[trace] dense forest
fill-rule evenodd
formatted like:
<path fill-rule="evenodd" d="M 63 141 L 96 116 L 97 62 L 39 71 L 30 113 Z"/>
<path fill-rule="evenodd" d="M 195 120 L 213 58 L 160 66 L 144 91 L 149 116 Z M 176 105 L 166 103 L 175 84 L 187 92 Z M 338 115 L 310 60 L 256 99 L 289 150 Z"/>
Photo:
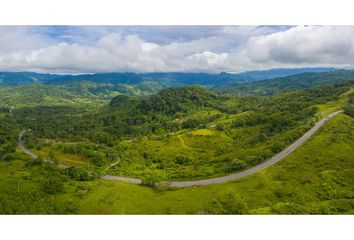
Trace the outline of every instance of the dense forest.
<path fill-rule="evenodd" d="M 343 81 L 354 82 L 354 71 L 338 70 L 336 71 L 327 72 L 321 73 L 302 73 L 290 76 L 254 82 L 246 83 L 233 84 L 226 86 L 219 86 L 215 87 L 215 90 L 222 93 L 226 93 L 242 95 L 269 95 L 277 93 L 281 91 L 293 89 L 304 89 L 313 87 L 326 85 L 343 82 Z"/>
<path fill-rule="evenodd" d="M 221 85 L 239 82 L 249 82 L 288 76 L 300 73 L 310 72 L 317 73 L 334 71 L 334 68 L 299 68 L 295 69 L 274 69 L 262 71 L 253 71 L 237 73 L 232 74 L 228 73 L 211 74 L 207 73 L 181 73 L 177 72 L 157 73 L 141 73 L 141 74 L 125 72 L 126 73 L 105 73 L 87 74 L 71 75 L 43 74 L 31 72 L 0 72 L 0 86 L 8 86 L 39 83 L 46 84 L 61 84 L 70 83 L 83 80 L 96 83 L 114 84 L 122 84 L 135 85 L 143 83 L 145 81 L 151 81 L 158 85 L 169 86 L 196 85 L 208 86 L 209 85 Z"/>

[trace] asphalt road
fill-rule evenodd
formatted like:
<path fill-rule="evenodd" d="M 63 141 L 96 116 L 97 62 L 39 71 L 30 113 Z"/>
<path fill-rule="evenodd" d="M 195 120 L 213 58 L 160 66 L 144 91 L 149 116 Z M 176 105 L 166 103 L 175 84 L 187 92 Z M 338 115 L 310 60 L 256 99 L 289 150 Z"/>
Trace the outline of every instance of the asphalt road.
<path fill-rule="evenodd" d="M 316 123 L 311 129 L 284 150 L 275 155 L 271 158 L 253 167 L 240 172 L 221 177 L 212 178 L 208 179 L 192 181 L 180 181 L 168 182 L 167 184 L 172 187 L 185 187 L 206 185 L 213 184 L 221 183 L 237 179 L 253 174 L 262 170 L 282 160 L 287 156 L 294 151 L 310 138 L 315 133 L 329 120 L 335 116 L 343 112 L 343 110 L 341 110 L 330 114 Z M 129 182 L 129 183 L 140 184 L 141 180 L 139 179 L 131 178 L 109 175 L 104 175 L 100 178 L 107 180 Z M 18 146 L 24 153 L 33 158 L 39 157 L 26 148 L 22 143 L 22 137 L 26 131 L 25 129 L 21 131 L 18 140 Z M 60 163 L 59 167 L 67 168 L 68 166 Z M 44 161 L 53 162 L 48 159 L 44 159 Z"/>

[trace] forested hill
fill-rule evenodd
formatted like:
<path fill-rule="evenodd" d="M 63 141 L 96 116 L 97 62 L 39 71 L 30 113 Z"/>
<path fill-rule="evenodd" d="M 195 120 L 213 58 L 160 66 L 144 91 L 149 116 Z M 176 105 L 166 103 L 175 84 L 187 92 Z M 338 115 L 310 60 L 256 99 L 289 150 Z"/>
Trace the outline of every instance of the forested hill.
<path fill-rule="evenodd" d="M 338 70 L 336 71 L 327 72 L 319 73 L 303 73 L 285 77 L 259 81 L 255 82 L 232 84 L 226 86 L 222 86 L 216 87 L 213 90 L 220 93 L 226 93 L 238 95 L 270 95 L 282 91 L 286 90 L 299 89 L 304 89 L 314 87 L 327 85 L 349 81 L 354 82 L 354 71 L 344 70 Z"/>
<path fill-rule="evenodd" d="M 155 73 L 131 73 L 127 72 L 105 73 L 70 75 L 44 74 L 29 72 L 0 72 L 0 86 L 16 85 L 40 83 L 53 85 L 51 84 L 61 85 L 75 82 L 86 81 L 103 84 L 125 84 L 134 85 L 141 84 L 145 82 L 154 82 L 164 87 L 173 86 L 193 85 L 212 86 L 243 82 L 250 82 L 287 76 L 300 73 L 309 72 L 326 72 L 333 71 L 336 69 L 330 68 L 300 68 L 296 69 L 274 69 L 262 71 L 256 71 L 244 72 L 235 74 L 227 73 L 212 74 L 208 73 L 179 73 L 175 72 Z"/>
<path fill-rule="evenodd" d="M 0 86 L 19 85 L 28 84 L 43 83 L 49 81 L 58 77 L 60 77 L 60 75 L 50 74 L 44 74 L 32 72 L 0 72 Z"/>
<path fill-rule="evenodd" d="M 202 87 L 194 86 L 187 86 L 189 87 L 171 88 L 167 88 L 162 90 L 158 93 L 154 95 L 143 101 L 139 108 L 147 112 L 160 112 L 165 114 L 170 115 L 180 112 L 186 112 L 190 109 L 208 106 L 212 106 L 217 97 L 215 94 L 209 91 Z"/>

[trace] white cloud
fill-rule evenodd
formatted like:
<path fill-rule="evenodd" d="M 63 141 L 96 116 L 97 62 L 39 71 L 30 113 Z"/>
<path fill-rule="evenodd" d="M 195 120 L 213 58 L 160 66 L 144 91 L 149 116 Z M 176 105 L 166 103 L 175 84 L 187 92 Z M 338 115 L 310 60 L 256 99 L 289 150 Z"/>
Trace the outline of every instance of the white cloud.
<path fill-rule="evenodd" d="M 39 32 L 37 31 L 35 27 L 27 27 L 5 26 L 0 26 L 0 56 L 4 54 L 8 54 L 13 52 L 34 50 L 45 46 L 49 46 L 55 42 L 49 38 L 44 36 Z"/>
<path fill-rule="evenodd" d="M 91 72 L 124 71 L 146 72 L 155 71 L 192 71 L 196 69 L 203 71 L 214 71 L 213 66 L 218 64 L 221 60 L 225 58 L 225 54 L 217 54 L 204 50 L 218 45 L 219 40 L 214 37 L 186 42 L 179 43 L 175 42 L 164 45 L 160 45 L 144 41 L 138 35 L 131 35 L 124 37 L 116 33 L 106 34 L 93 45 L 74 44 L 62 43 L 37 50 L 16 52 L 0 56 L 0 68 L 12 70 L 23 70 L 38 71 L 42 70 L 52 72 Z M 195 66 L 198 61 L 201 66 Z M 196 62 L 191 61 L 195 58 Z"/>
<path fill-rule="evenodd" d="M 210 31 L 214 35 L 192 38 L 187 41 L 174 41 L 166 43 L 159 43 L 145 40 L 138 34 L 126 34 L 103 31 L 97 39 L 93 38 L 86 42 L 82 36 L 78 42 L 72 42 L 76 37 L 71 37 L 71 42 L 64 41 L 65 37 L 50 38 L 33 28 L 25 27 L 16 28 L 12 27 L 0 27 L 0 70 L 20 70 L 50 72 L 100 72 L 123 71 L 145 72 L 160 71 L 205 71 L 209 72 L 228 71 L 234 72 L 247 70 L 286 67 L 332 66 L 343 67 L 354 66 L 354 27 L 322 26 L 299 26 L 288 29 L 284 27 L 276 32 L 276 28 L 266 27 L 240 27 L 226 26 Z M 69 33 L 75 33 L 72 28 Z M 164 32 L 160 29 L 159 35 Z M 189 36 L 193 35 L 192 31 Z"/>
<path fill-rule="evenodd" d="M 228 55 L 227 53 L 223 53 L 219 54 L 208 51 L 204 51 L 204 52 L 191 55 L 192 56 L 187 57 L 187 60 L 189 60 L 189 62 L 197 66 L 209 66 L 218 68 L 222 68 L 228 57 Z"/>
<path fill-rule="evenodd" d="M 299 26 L 287 30 L 267 35 L 250 38 L 248 42 L 240 48 L 239 52 L 235 52 L 232 58 L 232 62 L 246 68 L 261 68 L 284 67 L 319 66 L 327 66 L 348 67 L 354 65 L 354 27 L 338 26 Z"/>

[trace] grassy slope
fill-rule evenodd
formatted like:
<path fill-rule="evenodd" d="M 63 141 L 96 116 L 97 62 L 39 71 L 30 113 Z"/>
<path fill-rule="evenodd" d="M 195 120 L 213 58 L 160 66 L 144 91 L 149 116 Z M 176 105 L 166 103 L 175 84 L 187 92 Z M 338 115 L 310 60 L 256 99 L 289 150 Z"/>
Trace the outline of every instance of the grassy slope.
<path fill-rule="evenodd" d="M 285 160 L 278 164 L 257 174 L 232 182 L 223 184 L 166 191 L 160 191 L 124 183 L 116 182 L 98 181 L 92 184 L 91 189 L 79 202 L 78 213 L 199 213 L 209 201 L 223 197 L 226 193 L 231 191 L 242 197 L 247 204 L 250 213 L 354 213 L 354 203 L 353 199 L 354 191 L 354 150 L 352 146 L 354 139 L 354 132 L 353 119 L 343 114 L 332 120 L 312 139 Z"/>
<path fill-rule="evenodd" d="M 318 105 L 315 106 L 317 106 L 319 110 L 317 114 L 316 115 L 316 120 L 322 119 L 324 117 L 333 112 L 343 109 L 343 107 L 348 100 L 348 96 L 352 93 L 354 92 L 354 87 L 351 87 L 349 90 L 344 93 L 335 101 L 331 101 L 327 103 Z"/>

